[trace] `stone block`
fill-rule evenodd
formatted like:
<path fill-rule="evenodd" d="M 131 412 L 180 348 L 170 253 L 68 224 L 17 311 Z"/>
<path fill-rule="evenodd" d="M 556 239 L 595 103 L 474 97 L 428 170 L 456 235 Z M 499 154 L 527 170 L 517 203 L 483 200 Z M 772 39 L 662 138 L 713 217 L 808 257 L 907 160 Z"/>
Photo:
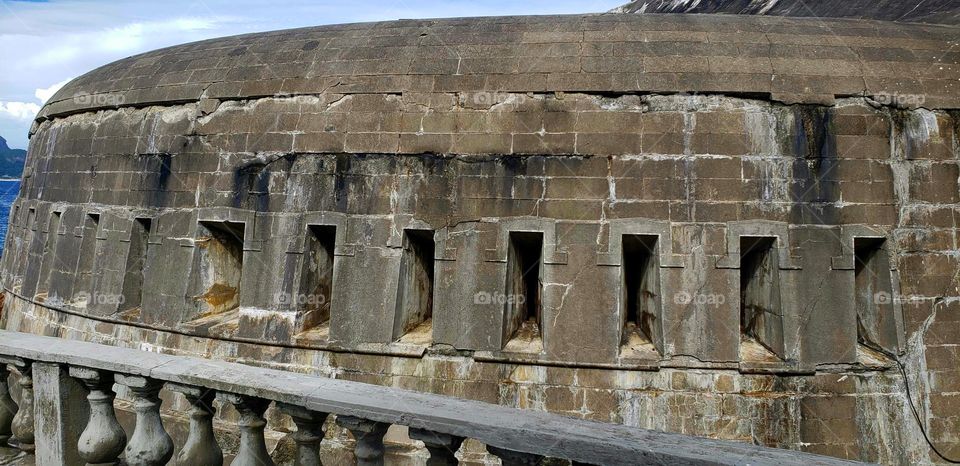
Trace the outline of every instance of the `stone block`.
<path fill-rule="evenodd" d="M 347 133 L 344 146 L 346 152 L 359 153 L 394 153 L 399 149 L 400 134 L 384 133 Z"/>
<path fill-rule="evenodd" d="M 743 112 L 703 112 L 696 115 L 696 126 L 695 130 L 697 133 L 714 134 L 742 134 L 746 133 L 745 116 Z"/>
<path fill-rule="evenodd" d="M 927 169 L 917 167 L 911 170 L 910 191 L 911 198 L 916 200 L 939 204 L 956 203 L 960 198 L 960 191 L 957 184 L 959 169 L 957 164 L 948 162 L 932 165 Z"/>
<path fill-rule="evenodd" d="M 577 134 L 576 145 L 576 153 L 587 155 L 609 155 L 638 154 L 643 151 L 642 144 L 642 135 L 638 134 L 593 134 L 581 133 Z"/>
<path fill-rule="evenodd" d="M 449 153 L 453 146 L 454 134 L 411 134 L 405 133 L 400 135 L 400 152 L 405 153 L 415 153 L 420 154 L 424 153 L 433 154 L 440 154 Z"/>
<path fill-rule="evenodd" d="M 482 224 L 461 224 L 448 233 L 446 248 L 455 250 L 454 261 L 443 261 L 436 264 L 436 305 L 438 309 L 447 309 L 451 312 L 438 313 L 434 318 L 434 342 L 462 349 L 485 350 L 497 350 L 501 349 L 502 307 L 497 305 L 497 300 L 483 299 L 502 292 L 503 285 L 497 279 L 503 264 L 487 262 L 483 259 L 481 234 L 493 226 Z"/>
<path fill-rule="evenodd" d="M 36 459 L 38 464 L 64 466 L 84 463 L 78 453 L 78 445 L 80 434 L 86 425 L 89 414 L 86 391 L 83 386 L 69 375 L 64 367 L 56 364 L 42 363 L 35 363 L 33 367 L 35 407 L 36 412 L 35 443 L 37 448 Z"/>
<path fill-rule="evenodd" d="M 609 210 L 608 217 L 613 218 L 669 218 L 670 212 L 669 203 L 663 201 L 659 202 L 640 202 L 630 201 L 626 202 L 618 201 L 610 206 Z"/>
<path fill-rule="evenodd" d="M 723 133 L 719 134 L 703 133 L 695 133 L 691 141 L 691 149 L 694 153 L 701 154 L 728 155 L 745 155 L 751 152 L 751 143 L 745 134 L 729 134 Z"/>
<path fill-rule="evenodd" d="M 453 138 L 452 152 L 459 154 L 510 154 L 512 146 L 512 136 L 509 134 L 459 134 Z"/>
<path fill-rule="evenodd" d="M 604 178 L 564 177 L 555 177 L 553 178 L 547 178 L 546 183 L 545 197 L 551 199 L 570 199 L 593 200 L 605 199 L 610 197 L 610 186 L 608 180 Z"/>
<path fill-rule="evenodd" d="M 837 156 L 841 158 L 849 158 L 886 159 L 890 157 L 890 143 L 887 137 L 873 136 L 860 136 L 836 135 L 836 146 Z"/>
<path fill-rule="evenodd" d="M 596 219 L 601 218 L 603 202 L 596 200 L 546 200 L 539 204 L 538 212 L 545 217 L 556 219 L 571 220 Z"/>
<path fill-rule="evenodd" d="M 801 400 L 800 407 L 804 422 L 819 420 L 838 420 L 849 422 L 856 417 L 856 398 L 852 396 L 833 396 L 831 397 L 806 397 Z M 848 439 L 838 438 L 838 443 L 845 443 L 853 438 Z"/>
<path fill-rule="evenodd" d="M 739 296 L 728 291 L 738 289 L 736 276 L 724 269 L 713 269 L 713 261 L 707 256 L 693 256 L 683 269 L 663 269 L 663 283 L 676 284 L 667 290 L 664 302 L 664 338 L 666 355 L 682 354 L 693 356 L 702 361 L 713 361 L 718 362 L 738 360 L 739 334 Z M 698 290 L 694 294 L 687 290 Z"/>
<path fill-rule="evenodd" d="M 387 343 L 392 340 L 391 334 L 396 302 L 397 279 L 399 275 L 399 251 L 391 251 L 386 248 L 369 245 L 358 249 L 353 257 L 342 256 L 336 261 L 334 274 L 340 283 L 350 283 L 354 286 L 338 286 L 332 292 L 331 310 L 337 309 L 331 313 L 330 341 L 340 346 L 353 347 L 361 343 Z"/>
<path fill-rule="evenodd" d="M 569 261 L 566 265 L 546 266 L 544 281 L 544 342 L 546 354 L 553 360 L 579 360 L 610 363 L 616 359 L 619 346 L 620 327 L 619 290 L 619 267 L 596 267 L 596 240 L 597 228 L 585 225 L 577 225 L 557 232 L 565 239 L 564 247 Z M 596 269 L 596 273 L 585 274 L 580 272 L 585 269 Z M 583 298 L 591 302 L 590 306 L 582 306 Z M 598 294 L 596 290 L 605 290 Z"/>
<path fill-rule="evenodd" d="M 656 154 L 661 154 L 680 155 L 684 153 L 684 135 L 680 133 L 650 133 L 645 130 L 641 144 L 643 153 Z"/>
<path fill-rule="evenodd" d="M 538 155 L 547 154 L 554 155 L 575 154 L 575 134 L 514 134 L 513 141 L 513 154 L 534 154 Z"/>

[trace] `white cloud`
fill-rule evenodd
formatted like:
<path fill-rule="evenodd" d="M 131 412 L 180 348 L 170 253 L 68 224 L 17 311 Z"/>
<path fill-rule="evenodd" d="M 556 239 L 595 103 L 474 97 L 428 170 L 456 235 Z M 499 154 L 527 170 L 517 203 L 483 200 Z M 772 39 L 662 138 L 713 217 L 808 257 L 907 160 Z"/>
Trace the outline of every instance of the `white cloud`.
<path fill-rule="evenodd" d="M 0 116 L 26 122 L 32 121 L 40 110 L 43 104 L 48 100 L 61 88 L 71 80 L 69 79 L 56 83 L 46 88 L 41 88 L 35 89 L 34 94 L 40 103 L 16 101 L 0 101 Z"/>
<path fill-rule="evenodd" d="M 142 23 L 133 23 L 116 28 L 112 28 L 94 37 L 94 45 L 98 45 L 100 49 L 113 52 L 118 51 L 136 50 L 142 47 L 144 27 Z"/>
<path fill-rule="evenodd" d="M 147 40 L 155 40 L 159 37 L 176 37 L 180 36 L 191 37 L 189 33 L 217 29 L 224 20 L 220 18 L 177 18 L 170 20 L 160 21 L 138 22 L 127 24 L 120 27 L 111 28 L 90 37 L 91 44 L 105 52 L 121 52 L 140 51 L 146 47 Z"/>
<path fill-rule="evenodd" d="M 217 28 L 218 22 L 224 21 L 228 18 L 222 18 L 215 20 L 199 18 L 180 18 L 172 21 L 171 24 L 175 29 L 186 31 L 195 30 L 202 30 Z"/>
<path fill-rule="evenodd" d="M 41 106 L 35 103 L 21 102 L 12 101 L 8 102 L 0 101 L 0 115 L 10 116 L 18 120 L 31 121 L 41 109 Z"/>
<path fill-rule="evenodd" d="M 69 82 L 73 78 L 69 78 L 62 81 L 52 85 L 46 88 L 39 88 L 35 90 L 34 94 L 38 100 L 42 103 L 46 102 L 61 88 Z"/>

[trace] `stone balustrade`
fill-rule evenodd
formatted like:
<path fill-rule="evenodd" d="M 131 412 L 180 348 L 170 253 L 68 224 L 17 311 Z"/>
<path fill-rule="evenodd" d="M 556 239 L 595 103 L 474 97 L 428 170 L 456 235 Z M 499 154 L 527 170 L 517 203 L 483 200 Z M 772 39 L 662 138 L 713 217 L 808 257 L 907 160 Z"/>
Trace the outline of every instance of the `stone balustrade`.
<path fill-rule="evenodd" d="M 168 464 L 199 466 L 220 466 L 225 461 L 213 431 L 214 397 L 234 406 L 239 414 L 240 444 L 232 466 L 274 465 L 266 447 L 264 414 L 272 403 L 295 423 L 296 465 L 320 465 L 319 447 L 324 435 L 322 427 L 329 414 L 355 438 L 354 456 L 358 465 L 384 464 L 384 437 L 390 425 L 408 425 L 410 438 L 422 441 L 429 453 L 428 465 L 458 465 L 456 454 L 466 437 L 478 440 L 505 465 L 535 465 L 545 458 L 565 458 L 575 465 L 678 464 L 741 464 L 818 465 L 850 464 L 842 460 L 797 452 L 653 431 L 404 390 L 217 361 L 169 355 L 0 330 L 0 440 L 35 455 L 37 465 L 112 465 L 154 466 Z M 189 405 L 189 435 L 178 451 L 160 418 L 162 388 L 183 394 Z M 114 402 L 118 385 L 132 400 L 137 422 L 129 437 L 117 420 Z M 6 386 L 11 368 L 19 374 L 17 388 Z M 85 394 L 87 409 L 70 403 L 79 394 Z M 19 390 L 19 407 L 12 399 L 8 390 Z"/>

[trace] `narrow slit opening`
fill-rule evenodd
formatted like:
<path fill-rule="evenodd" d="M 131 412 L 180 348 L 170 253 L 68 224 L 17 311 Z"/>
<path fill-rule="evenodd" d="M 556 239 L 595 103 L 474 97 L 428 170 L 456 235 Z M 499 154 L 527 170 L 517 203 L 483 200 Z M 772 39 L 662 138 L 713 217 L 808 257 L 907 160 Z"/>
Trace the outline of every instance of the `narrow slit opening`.
<path fill-rule="evenodd" d="M 657 351 L 662 351 L 662 337 L 660 317 L 659 267 L 656 251 L 657 235 L 622 235 L 622 305 L 623 327 L 621 343 L 626 351 L 632 352 L 634 357 L 641 357 L 645 352 L 647 356 L 655 356 Z"/>
<path fill-rule="evenodd" d="M 782 315 L 779 284 L 779 262 L 776 237 L 741 237 L 740 296 L 741 310 L 741 355 L 742 359 L 768 360 L 772 358 L 783 359 L 785 355 L 784 348 Z"/>
<path fill-rule="evenodd" d="M 897 326 L 894 317 L 894 300 L 889 259 L 885 246 L 885 238 L 854 238 L 855 269 L 855 298 L 858 345 L 858 358 L 861 362 L 883 364 L 888 361 L 888 356 L 898 351 Z"/>
<path fill-rule="evenodd" d="M 13 226 L 20 225 L 20 205 L 14 205 L 13 210 L 10 216 L 8 225 Z M 0 233 L 4 235 L 4 244 L 3 250 L 9 250 L 14 240 L 15 235 L 10 234 L 6 234 L 8 230 L 4 229 L 4 226 L 0 225 L 0 230 L 3 230 Z"/>
<path fill-rule="evenodd" d="M 427 344 L 432 343 L 432 326 L 435 246 L 432 230 L 404 230 L 403 251 L 401 262 L 400 291 L 397 313 L 394 323 L 393 337 L 403 342 Z"/>
<path fill-rule="evenodd" d="M 93 273 L 98 244 L 96 236 L 99 228 L 100 215 L 96 213 L 88 213 L 84 219 L 80 249 L 80 255 L 77 265 L 76 281 L 73 290 L 73 296 L 72 300 L 80 307 L 86 307 L 89 303 L 89 298 L 93 283 Z"/>
<path fill-rule="evenodd" d="M 59 232 L 61 217 L 61 212 L 54 211 L 51 215 L 48 225 L 47 235 L 41 259 L 40 286 L 36 293 L 37 299 L 45 299 L 50 288 L 50 283 L 54 269 L 59 263 L 56 250 L 59 239 Z"/>
<path fill-rule="evenodd" d="M 149 244 L 149 235 L 151 231 L 152 222 L 151 218 L 135 218 L 131 227 L 130 244 L 126 262 L 121 308 L 122 311 L 128 311 L 140 308 L 142 300 L 142 291 L 145 280 L 145 270 L 147 261 Z"/>
<path fill-rule="evenodd" d="M 542 339 L 542 268 L 543 234 L 539 232 L 511 232 L 510 237 L 508 259 L 507 284 L 505 331 L 505 341 L 516 339 L 522 342 L 531 342 Z"/>
<path fill-rule="evenodd" d="M 331 225 L 308 225 L 306 252 L 301 289 L 305 295 L 299 297 L 300 312 L 302 321 L 301 328 L 305 331 L 310 331 L 329 324 L 333 286 L 333 279 L 335 259 L 336 227 Z"/>

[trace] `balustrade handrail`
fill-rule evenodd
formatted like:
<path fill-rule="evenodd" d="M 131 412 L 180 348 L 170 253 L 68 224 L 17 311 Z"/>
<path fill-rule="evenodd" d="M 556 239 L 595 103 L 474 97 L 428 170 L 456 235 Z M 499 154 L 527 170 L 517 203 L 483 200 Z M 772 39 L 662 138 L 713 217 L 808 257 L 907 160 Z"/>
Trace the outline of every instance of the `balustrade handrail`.
<path fill-rule="evenodd" d="M 544 412 L 517 409 L 464 399 L 208 359 L 162 354 L 121 347 L 0 330 L 0 356 L 13 357 L 32 362 L 53 363 L 192 387 L 215 390 L 220 393 L 254 397 L 317 412 L 387 424 L 397 424 L 462 438 L 472 438 L 497 449 L 567 459 L 586 464 L 730 464 L 827 465 L 854 464 L 850 461 L 800 452 L 649 430 L 572 418 Z"/>

